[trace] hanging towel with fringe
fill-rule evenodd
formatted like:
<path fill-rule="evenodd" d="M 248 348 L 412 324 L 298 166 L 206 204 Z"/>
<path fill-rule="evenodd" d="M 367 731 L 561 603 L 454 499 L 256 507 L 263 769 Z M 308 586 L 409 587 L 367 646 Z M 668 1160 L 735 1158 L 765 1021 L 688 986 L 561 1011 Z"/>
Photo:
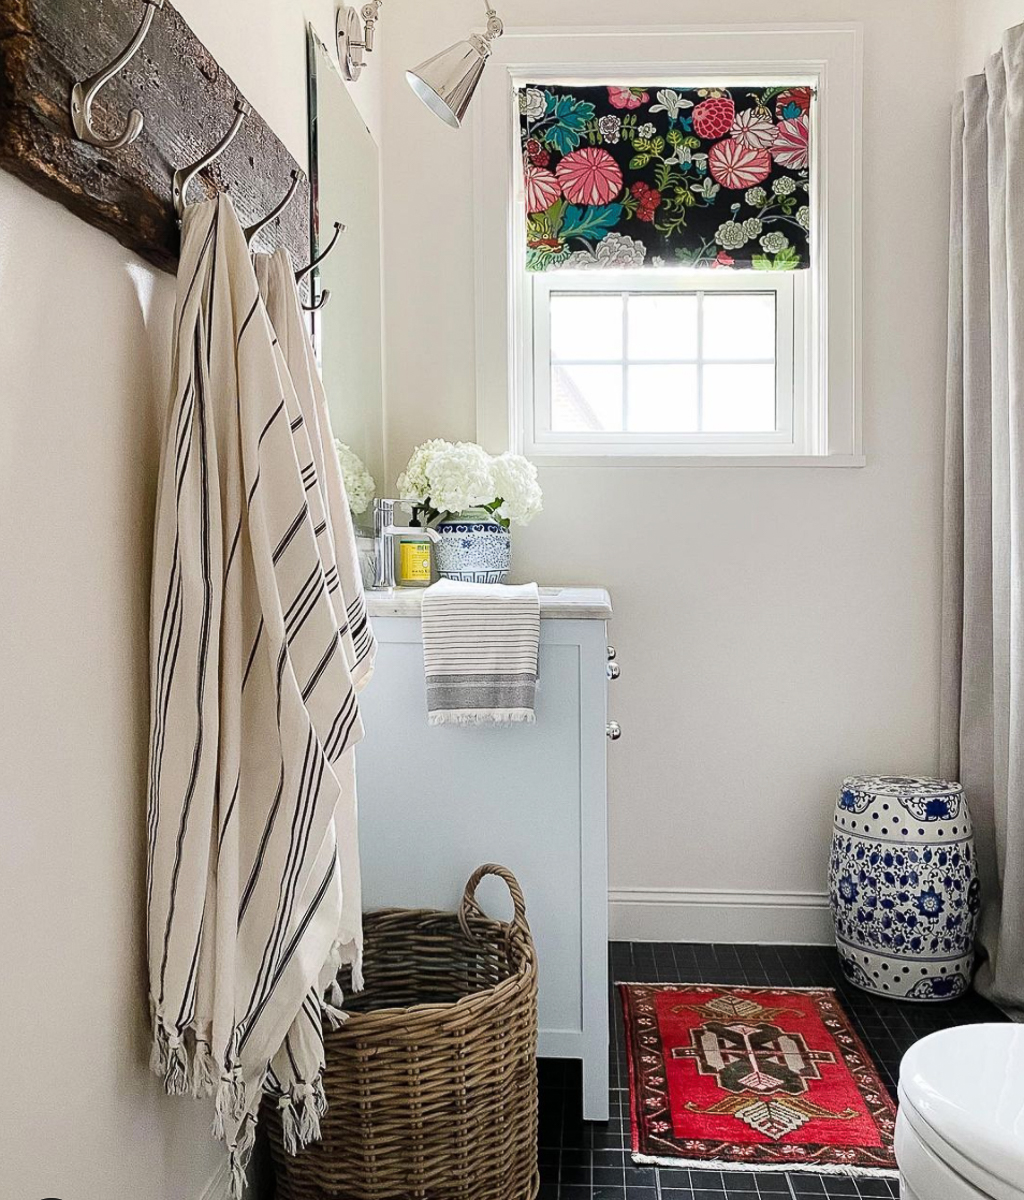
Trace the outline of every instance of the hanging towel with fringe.
<path fill-rule="evenodd" d="M 459 582 L 443 579 L 424 591 L 421 614 L 429 725 L 533 722 L 538 672 L 540 617 L 538 586 L 534 583 L 516 586 Z"/>
<path fill-rule="evenodd" d="M 289 253 L 281 247 L 272 255 L 256 254 L 254 262 L 259 287 L 275 334 L 282 367 L 294 386 L 315 469 L 315 485 L 308 490 L 329 578 L 345 581 L 343 587 L 329 589 L 343 634 L 357 692 L 363 689 L 373 670 L 375 645 L 366 610 L 353 523 L 333 439 L 326 397 L 303 316 Z M 330 959 L 307 999 L 312 1012 L 320 1002 L 332 1023 L 338 1020 L 343 997 L 336 983 L 340 966 L 350 967 L 353 990 L 362 989 L 362 910 L 354 750 L 350 750 L 334 765 L 343 789 L 334 815 L 342 883 L 342 903 L 338 933 Z M 288 1085 L 299 1039 L 307 1041 L 304 1058 L 314 1055 L 323 1066 L 323 1043 L 316 1023 L 305 1021 L 292 1029 L 272 1065 L 265 1090 L 277 1095 L 284 1110 L 283 1129 L 286 1149 L 294 1149 L 292 1142 L 301 1143 L 299 1125 L 289 1120 Z M 330 1005 L 321 1003 L 326 993 Z"/>
<path fill-rule="evenodd" d="M 153 1028 L 153 1065 L 170 1092 L 214 1096 L 214 1131 L 230 1149 L 233 1193 L 240 1198 L 263 1090 L 278 1097 L 294 1147 L 316 1138 L 324 1108 L 320 1025 L 335 964 L 348 959 L 358 972 L 358 934 L 343 927 L 343 873 L 335 815 L 354 802 L 351 750 L 362 735 L 356 689 L 372 669 L 374 645 L 365 621 L 359 573 L 338 546 L 347 524 L 330 503 L 336 483 L 325 481 L 330 429 L 311 424 L 260 290 L 231 200 L 224 195 L 186 210 L 174 321 L 173 399 L 166 426 L 158 489 L 152 589 L 151 708 L 147 873 L 149 980 Z"/>

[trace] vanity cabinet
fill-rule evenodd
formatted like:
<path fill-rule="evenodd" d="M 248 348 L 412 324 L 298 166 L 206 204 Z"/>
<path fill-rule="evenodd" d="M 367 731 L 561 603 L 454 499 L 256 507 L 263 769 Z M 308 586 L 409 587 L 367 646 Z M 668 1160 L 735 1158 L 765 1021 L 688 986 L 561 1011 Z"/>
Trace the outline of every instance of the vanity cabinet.
<path fill-rule="evenodd" d="M 539 1052 L 542 1057 L 579 1058 L 583 1065 L 583 1115 L 590 1120 L 607 1120 L 609 1097 L 606 756 L 609 739 L 607 696 L 610 672 L 606 625 L 612 609 L 605 590 L 541 589 L 540 678 L 534 724 L 428 727 L 419 611 L 422 595 L 414 591 L 366 595 L 379 647 L 375 675 L 360 699 L 366 735 L 357 752 L 364 907 L 385 906 L 455 908 L 469 874 L 484 861 L 509 866 L 522 884 L 539 959 Z M 485 910 L 504 918 L 510 905 L 498 886 L 479 889 Z"/>

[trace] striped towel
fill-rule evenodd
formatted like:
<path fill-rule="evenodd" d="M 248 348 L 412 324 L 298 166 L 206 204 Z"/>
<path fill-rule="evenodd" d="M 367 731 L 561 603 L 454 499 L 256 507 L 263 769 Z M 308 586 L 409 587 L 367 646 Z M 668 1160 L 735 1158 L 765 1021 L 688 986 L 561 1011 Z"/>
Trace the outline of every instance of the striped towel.
<path fill-rule="evenodd" d="M 296 297 L 268 295 L 279 329 L 258 286 L 242 231 L 229 199 L 224 194 L 185 211 L 174 330 L 173 401 L 168 411 L 158 491 L 152 585 L 151 706 L 147 881 L 149 972 L 154 1067 L 171 1093 L 214 1097 L 214 1131 L 230 1150 L 232 1196 L 240 1200 L 261 1096 L 271 1094 L 282 1111 L 286 1142 L 295 1148 L 319 1136 L 323 1099 L 322 996 L 338 961 L 358 962 L 359 927 L 345 919 L 346 856 L 355 846 L 339 846 L 338 814 L 355 810 L 353 751 L 362 734 L 356 690 L 372 669 L 374 645 L 363 610 L 360 574 L 351 566 L 345 512 L 332 512 L 330 429 L 319 428 L 319 399 L 309 387 L 287 318 Z M 342 835 L 353 843 L 355 830 L 342 820 Z"/>
<path fill-rule="evenodd" d="M 517 586 L 465 583 L 442 580 L 425 591 L 421 609 L 429 725 L 533 722 L 538 670 L 540 615 L 538 586 L 534 583 Z"/>

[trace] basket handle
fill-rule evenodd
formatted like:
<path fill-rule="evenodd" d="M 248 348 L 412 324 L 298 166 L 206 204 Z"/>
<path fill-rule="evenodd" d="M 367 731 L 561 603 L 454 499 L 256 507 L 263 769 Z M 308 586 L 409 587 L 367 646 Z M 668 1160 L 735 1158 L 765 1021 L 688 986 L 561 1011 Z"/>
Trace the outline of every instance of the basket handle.
<path fill-rule="evenodd" d="M 530 932 L 526 917 L 526 903 L 520 886 L 512 871 L 500 865 L 491 863 L 482 865 L 474 871 L 466 885 L 457 915 L 461 929 L 466 936 L 472 938 L 474 935 L 469 923 L 471 918 L 486 918 L 476 899 L 476 889 L 483 878 L 492 875 L 502 879 L 510 893 L 514 908 L 513 920 L 508 927 L 510 935 L 514 930 L 529 939 Z"/>

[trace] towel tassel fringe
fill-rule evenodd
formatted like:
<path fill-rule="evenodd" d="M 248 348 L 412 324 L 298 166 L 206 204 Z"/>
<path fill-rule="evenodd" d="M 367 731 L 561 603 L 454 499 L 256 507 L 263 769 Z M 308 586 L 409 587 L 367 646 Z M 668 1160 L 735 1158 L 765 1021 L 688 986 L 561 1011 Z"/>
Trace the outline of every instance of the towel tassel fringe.
<path fill-rule="evenodd" d="M 235 1065 L 222 1074 L 216 1089 L 213 1128 L 213 1136 L 219 1140 L 225 1140 L 225 1121 L 240 1121 L 246 1115 L 246 1090 L 240 1067 Z"/>
<path fill-rule="evenodd" d="M 243 1200 L 246 1183 L 246 1169 L 251 1157 L 255 1142 L 255 1118 L 250 1115 L 244 1119 L 235 1141 L 230 1148 L 229 1160 L 231 1189 L 231 1200 Z"/>
<path fill-rule="evenodd" d="M 296 1085 L 278 1099 L 282 1125 L 282 1142 L 287 1153 L 294 1155 L 310 1143 L 321 1139 L 321 1119 L 327 1112 L 328 1106 L 321 1075 L 312 1082 Z"/>

